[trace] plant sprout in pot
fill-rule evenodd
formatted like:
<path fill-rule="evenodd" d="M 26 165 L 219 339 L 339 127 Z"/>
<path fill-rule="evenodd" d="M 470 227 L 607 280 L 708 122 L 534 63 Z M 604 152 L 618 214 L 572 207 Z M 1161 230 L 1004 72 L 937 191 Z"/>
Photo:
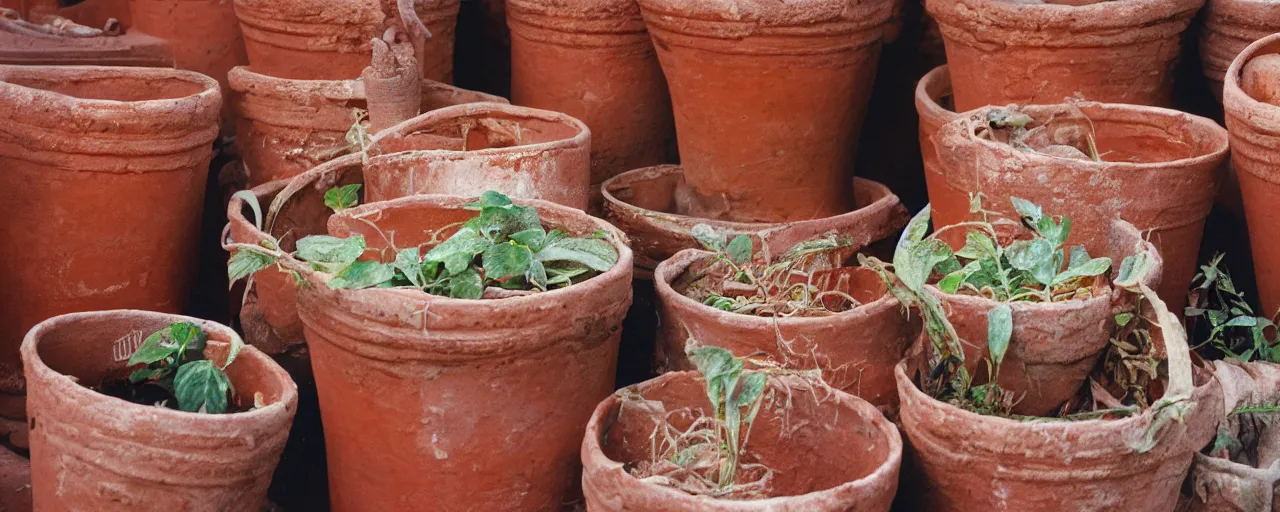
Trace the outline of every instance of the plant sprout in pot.
<path fill-rule="evenodd" d="M 1148 267 L 1158 267 L 1158 257 L 1130 226 L 1121 226 L 1119 253 L 1129 252 L 1115 269 L 1110 257 L 1093 257 L 1082 247 L 1063 247 L 1072 227 L 1071 219 L 1048 215 L 1038 206 L 1015 197 L 1011 199 L 1019 219 L 1008 219 L 983 209 L 981 194 L 970 201 L 975 220 L 951 225 L 926 236 L 930 212 L 928 206 L 911 221 L 899 242 L 891 266 L 874 258 L 860 257 L 863 265 L 878 272 L 899 302 L 920 310 L 924 325 L 923 341 L 927 343 L 927 368 L 920 383 L 930 396 L 982 414 L 1037 416 L 1072 413 L 1070 402 L 1112 337 L 1112 298 L 1118 288 L 1112 282 L 1133 282 L 1146 274 Z M 952 240 L 957 249 L 943 239 Z"/>
<path fill-rule="evenodd" d="M 124 353 L 132 349 L 127 365 L 136 368 L 124 379 L 106 379 L 96 388 L 101 393 L 135 403 L 178 409 L 183 411 L 216 414 L 237 412 L 234 389 L 225 370 L 235 359 L 244 344 L 237 338 L 231 338 L 225 361 L 219 365 L 206 358 L 204 353 L 208 338 L 200 326 L 187 322 L 178 322 L 145 337 L 122 337 L 112 350 Z"/>

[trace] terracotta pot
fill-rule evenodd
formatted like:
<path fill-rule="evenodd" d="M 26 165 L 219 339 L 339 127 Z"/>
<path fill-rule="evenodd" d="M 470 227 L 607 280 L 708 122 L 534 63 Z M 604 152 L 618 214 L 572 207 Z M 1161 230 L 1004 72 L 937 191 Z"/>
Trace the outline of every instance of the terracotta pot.
<path fill-rule="evenodd" d="M 601 188 L 605 203 L 605 219 L 626 233 L 636 256 L 637 277 L 649 279 L 658 263 L 671 257 L 680 250 L 703 247 L 690 233 L 695 225 L 705 223 L 731 236 L 743 234 L 764 238 L 772 253 L 781 254 L 797 243 L 810 239 L 832 230 L 851 237 L 854 247 L 863 247 L 894 234 L 908 222 L 907 211 L 892 192 L 880 183 L 854 177 L 855 209 L 829 218 L 782 223 L 738 223 L 699 218 L 687 213 L 687 206 L 683 203 L 685 176 L 681 166 L 663 165 L 625 172 L 603 183 Z"/>
<path fill-rule="evenodd" d="M 0 507 L 7 511 L 11 510 L 25 512 L 33 509 L 32 498 L 30 467 L 30 460 L 8 449 L 0 449 L 0 484 L 17 491 L 8 493 L 0 493 Z"/>
<path fill-rule="evenodd" d="M 929 203 L 934 211 L 968 211 L 969 203 L 968 191 L 953 187 L 946 177 L 943 166 L 939 161 L 933 138 L 941 126 L 960 116 L 952 108 L 952 94 L 950 76 L 947 65 L 941 65 L 929 72 L 918 82 L 915 92 L 915 103 L 918 116 L 919 142 L 924 168 L 924 175 L 928 192 Z"/>
<path fill-rule="evenodd" d="M 511 0 L 507 6 L 507 16 L 512 35 L 512 100 L 516 104 L 565 113 L 585 122 L 592 130 L 591 181 L 594 196 L 601 182 L 621 172 L 665 162 L 668 143 L 674 139 L 674 127 L 667 85 L 639 9 L 634 0 L 582 0 L 556 4 L 535 0 Z M 599 211 L 600 197 L 593 197 L 593 210 Z"/>
<path fill-rule="evenodd" d="M 1174 66 L 1181 48 L 1181 35 L 1205 0 L 1131 0 L 1120 2 L 1103 1 L 1079 6 L 1044 3 L 1023 3 L 1000 0 L 926 0 L 926 8 L 939 25 L 943 36 L 954 90 L 956 110 L 962 112 L 988 105 L 1023 104 L 1056 104 L 1067 98 L 1081 98 L 1092 101 L 1143 105 L 1170 106 Z"/>
<path fill-rule="evenodd" d="M 1085 129 L 1086 124 L 1068 122 L 1077 110 L 1091 121 L 1099 154 L 1107 161 L 1076 160 L 1025 151 L 976 136 L 974 130 L 987 125 L 988 108 L 978 109 L 942 127 L 933 138 L 947 183 L 955 190 L 985 194 L 984 208 L 1017 218 L 1009 198 L 1015 196 L 1032 201 L 1053 214 L 1069 216 L 1074 224 L 1067 245 L 1083 244 L 1093 255 L 1108 250 L 1111 219 L 1122 218 L 1148 233 L 1165 261 L 1165 272 L 1159 293 L 1175 311 L 1181 311 L 1189 284 L 1197 268 L 1197 257 L 1204 225 L 1223 174 L 1222 166 L 1228 146 L 1225 129 L 1208 119 L 1164 108 L 1087 103 L 1022 107 L 1023 111 L 1040 123 L 1057 115 L 1062 124 L 1053 126 L 1054 134 Z M 968 204 L 936 204 L 932 214 L 936 226 L 971 220 Z"/>
<path fill-rule="evenodd" d="M 1280 227 L 1275 221 L 1275 205 L 1280 204 L 1280 153 L 1275 150 L 1280 143 L 1280 107 L 1257 100 L 1241 88 L 1240 78 L 1242 69 L 1253 57 L 1280 52 L 1280 37 L 1270 36 L 1253 43 L 1238 56 L 1226 74 L 1223 99 L 1226 124 L 1230 132 L 1231 165 L 1240 184 L 1250 238 L 1255 273 L 1263 310 L 1268 315 L 1280 309 Z"/>
<path fill-rule="evenodd" d="M 795 376 L 771 376 L 760 411 L 746 443 L 748 453 L 773 470 L 768 499 L 730 500 L 688 494 L 675 488 L 642 481 L 629 473 L 627 467 L 651 457 L 650 436 L 665 412 L 689 407 L 691 413 L 672 415 L 674 422 L 692 422 L 694 412 L 711 415 L 704 382 L 697 372 L 673 372 L 627 388 L 628 393 L 611 395 L 595 408 L 580 449 L 584 470 L 582 481 L 588 510 L 665 511 L 763 511 L 767 510 L 822 511 L 888 511 L 897 487 L 903 445 L 897 429 L 872 405 L 856 397 L 830 388 L 818 391 L 824 399 L 815 400 L 811 383 Z"/>
<path fill-rule="evenodd" d="M 1131 300 L 1131 294 L 1109 286 L 1089 298 L 1050 303 L 1008 302 L 1013 316 L 1013 332 L 999 377 L 1000 386 L 1024 396 L 1013 409 L 1013 413 L 1031 416 L 1047 416 L 1076 394 L 1111 339 L 1116 309 Z M 939 298 L 964 347 L 965 365 L 972 376 L 986 376 L 984 359 L 989 358 L 987 314 L 1001 303 L 984 297 L 959 294 L 946 294 L 930 285 L 928 290 Z M 1113 220 L 1108 250 L 1090 254 L 1109 257 L 1117 268 L 1126 257 L 1145 253 L 1150 265 L 1145 281 L 1149 287 L 1158 288 L 1163 273 L 1163 260 L 1153 244 L 1143 238 L 1145 234 L 1126 222 Z"/>
<path fill-rule="evenodd" d="M 238 146 L 248 172 L 248 186 L 252 187 L 274 180 L 288 178 L 347 152 L 348 146 L 345 136 L 355 121 L 352 110 L 368 108 L 363 80 L 294 80 L 277 78 L 258 73 L 256 67 L 243 66 L 234 69 L 228 74 L 232 92 L 230 103 L 237 117 L 237 136 Z M 458 88 L 425 79 L 422 84 L 422 111 L 428 111 L 456 104 L 487 101 L 506 102 L 503 98 Z"/>
<path fill-rule="evenodd" d="M 583 210 L 587 209 L 590 192 L 589 156 L 591 132 L 581 121 L 560 113 L 493 103 L 480 103 L 444 108 L 424 114 L 387 129 L 376 135 L 368 150 L 369 156 L 365 171 L 366 199 L 370 202 L 421 194 L 478 195 L 487 190 L 495 190 L 514 197 L 540 199 Z"/>
<path fill-rule="evenodd" d="M 700 303 L 673 288 L 672 283 L 688 272 L 706 265 L 713 253 L 687 248 L 659 264 L 653 276 L 659 303 L 659 333 L 655 359 L 661 371 L 697 369 L 685 354 L 685 345 L 690 338 L 729 350 L 739 357 L 765 357 L 788 369 L 801 370 L 821 369 L 825 382 L 837 389 L 857 396 L 884 410 L 896 411 L 897 395 L 891 368 L 900 360 L 920 329 L 918 321 L 908 321 L 902 314 L 902 306 L 885 288 L 879 276 L 869 269 L 854 267 L 848 269 L 851 280 L 847 293 L 860 301 L 860 305 L 848 311 L 828 316 L 773 318 L 728 312 Z"/>
<path fill-rule="evenodd" d="M 1280 510 L 1280 500 L 1275 499 L 1275 490 L 1280 487 L 1280 429 L 1265 420 L 1249 457 L 1254 458 L 1252 465 L 1207 455 L 1203 451 L 1196 453 L 1188 478 L 1192 493 L 1187 497 L 1189 512 L 1273 511 Z M 1238 407 L 1275 403 L 1280 397 L 1280 365 L 1267 362 L 1242 363 L 1237 360 L 1213 361 L 1215 377 L 1222 386 L 1224 397 L 1223 414 L 1229 414 Z M 1220 425 L 1233 437 L 1239 433 L 1227 425 Z"/>
<path fill-rule="evenodd" d="M 36 511 L 81 510 L 121 511 L 157 508 L 176 510 L 257 510 L 264 504 L 270 475 L 278 462 L 296 405 L 297 390 L 286 372 L 258 350 L 246 346 L 227 369 L 240 408 L 252 409 L 259 394 L 265 406 L 232 414 L 199 414 L 136 404 L 98 393 L 84 385 L 127 376 L 126 363 L 113 357 L 115 342 L 130 336 L 145 336 L 174 322 L 194 322 L 210 336 L 205 353 L 213 361 L 224 361 L 229 341 L 238 336 L 228 327 L 194 318 L 142 311 L 118 310 L 61 315 L 41 323 L 28 333 L 21 349 L 29 390 L 29 422 L 31 430 L 32 485 Z"/>
<path fill-rule="evenodd" d="M 6 202 L 0 209 L 0 239 L 23 250 L 10 252 L 0 273 L 0 392 L 19 395 L 23 389 L 18 351 L 22 333 L 44 319 L 67 312 L 137 307 L 174 313 L 183 309 L 195 270 L 197 241 L 212 143 L 218 134 L 219 91 L 216 81 L 193 72 L 142 68 L 83 67 L 0 67 L 0 187 L 22 192 L 23 200 Z"/>
<path fill-rule="evenodd" d="M 594 404 L 611 394 L 621 322 L 630 301 L 632 256 L 620 231 L 579 211 L 543 201 L 520 201 L 537 208 L 545 224 L 580 236 L 603 229 L 619 253 L 619 262 L 608 272 L 567 288 L 530 295 L 484 300 L 460 300 L 403 289 L 333 290 L 315 274 L 299 265 L 310 285 L 297 289 L 298 307 L 312 357 L 326 437 L 333 510 L 543 510 L 572 500 L 579 474 L 577 447 Z M 371 246 L 365 256 L 374 257 L 387 247 L 379 233 L 395 232 L 395 244 L 406 247 L 426 243 L 438 228 L 441 239 L 476 212 L 464 209 L 474 198 L 454 196 L 415 196 L 350 208 L 330 218 L 329 233 L 340 238 L 360 233 Z"/>
<path fill-rule="evenodd" d="M 690 188 L 690 214 L 695 217 L 741 222 L 782 222 L 831 217 L 851 210 L 849 185 L 856 144 L 874 80 L 878 57 L 896 1 L 806 0 L 782 4 L 771 0 L 741 0 L 691 3 L 681 0 L 640 0 L 640 5 L 671 92 L 680 152 Z"/>
<path fill-rule="evenodd" d="M 235 11 L 240 23 L 250 64 L 260 73 L 274 77 L 303 80 L 336 80 L 355 79 L 370 64 L 371 54 L 370 40 L 383 36 L 385 16 L 378 0 L 235 0 Z M 421 73 L 424 78 L 448 83 L 452 81 L 454 32 L 460 0 L 415 0 L 414 5 L 418 15 L 433 36 L 427 40 Z"/>
<path fill-rule="evenodd" d="M 106 34 L 87 37 L 72 35 L 50 29 L 46 20 L 35 13 L 36 7 L 30 7 L 27 19 L 17 20 L 0 17 L 0 64 L 41 65 L 106 65 L 160 67 L 172 67 L 173 58 L 170 46 L 165 40 L 139 32 L 114 35 Z M 103 29 L 105 20 L 95 22 L 76 19 L 83 27 L 73 27 L 73 31 Z M 62 16 L 71 16 L 64 10 L 58 10 L 56 2 L 42 14 Z M 128 13 L 127 6 L 120 2 L 120 9 L 112 9 L 117 13 Z M 89 0 L 75 6 L 94 5 L 105 3 Z M 21 10 L 22 4 L 12 5 L 7 8 Z M 118 20 L 127 26 L 128 21 Z M 36 19 L 41 21 L 33 26 Z"/>
<path fill-rule="evenodd" d="M 1208 0 L 1203 19 L 1203 29 L 1199 41 L 1200 56 L 1205 76 L 1209 79 L 1210 86 L 1218 99 L 1222 101 L 1224 77 L 1233 60 L 1252 42 L 1280 31 L 1280 5 L 1263 0 Z"/>

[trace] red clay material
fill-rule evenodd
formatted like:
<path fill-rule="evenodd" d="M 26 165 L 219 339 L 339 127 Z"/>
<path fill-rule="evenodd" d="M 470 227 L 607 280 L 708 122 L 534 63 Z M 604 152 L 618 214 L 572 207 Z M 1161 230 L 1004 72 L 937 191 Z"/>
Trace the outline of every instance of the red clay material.
<path fill-rule="evenodd" d="M 1224 77 L 1233 60 L 1250 44 L 1264 37 L 1280 31 L 1280 4 L 1264 0 L 1208 0 L 1203 19 L 1203 29 L 1199 41 L 1200 56 L 1204 74 L 1218 99 L 1222 100 Z"/>
<path fill-rule="evenodd" d="M 216 81 L 193 72 L 145 68 L 0 66 L 0 186 L 23 198 L 0 205 L 0 237 L 11 249 L 0 272 L 0 367 L 0 393 L 20 394 L 22 386 L 18 349 L 23 333 L 41 320 L 64 313 L 129 307 L 176 313 L 184 308 L 196 264 L 196 250 L 212 143 L 217 136 L 220 97 Z M 12 411 L 0 411 L 0 415 L 12 417 Z"/>
<path fill-rule="evenodd" d="M 94 16 L 95 20 L 80 19 L 69 12 L 82 7 L 108 7 L 124 26 L 128 26 L 128 7 L 123 0 L 111 3 L 89 0 L 65 9 L 59 9 L 56 1 L 51 5 L 36 5 L 32 2 L 14 0 L 4 7 L 20 10 L 25 3 L 28 8 L 24 18 L 12 19 L 7 16 L 0 16 L 0 64 L 45 65 L 102 65 L 168 67 L 173 66 L 173 54 L 168 42 L 153 36 L 133 31 L 123 34 L 106 31 L 105 18 Z M 55 25 L 50 22 L 66 23 L 67 19 L 80 25 Z"/>
<path fill-rule="evenodd" d="M 1194 271 L 1205 222 L 1223 175 L 1222 165 L 1227 153 L 1227 131 L 1209 119 L 1163 108 L 1084 102 L 1079 103 L 1021 107 L 1038 124 L 1053 118 L 1057 124 L 1048 127 L 1050 137 L 1087 133 L 1091 125 L 1101 161 L 1071 159 L 1027 151 L 976 136 L 976 130 L 987 125 L 988 108 L 976 110 L 942 127 L 933 139 L 949 186 L 957 190 L 985 194 L 984 207 L 1014 217 L 1010 196 L 1027 199 L 1051 213 L 1070 217 L 1074 225 L 1066 244 L 1082 244 L 1094 255 L 1108 250 L 1112 218 L 1124 219 L 1147 233 L 1165 260 L 1165 275 L 1158 293 L 1180 312 Z M 933 207 L 935 225 L 948 225 L 971 219 L 967 205 L 939 204 Z"/>
<path fill-rule="evenodd" d="M 605 273 L 563 289 L 502 299 L 465 300 L 429 295 L 417 290 L 393 289 L 334 290 L 317 274 L 299 265 L 310 285 L 297 289 L 298 306 L 312 358 L 325 430 L 333 511 L 438 510 L 441 506 L 469 510 L 543 510 L 573 500 L 579 476 L 578 448 L 593 407 L 612 392 L 621 321 L 630 302 L 632 257 L 619 230 L 579 211 L 542 201 L 519 201 L 538 208 L 545 225 L 582 236 L 603 229 L 619 253 L 618 263 Z M 387 245 L 379 231 L 404 248 L 443 238 L 476 212 L 464 209 L 473 197 L 427 195 L 367 204 L 335 214 L 329 221 L 330 234 L 341 237 L 362 233 L 370 248 L 365 257 L 376 257 Z"/>
<path fill-rule="evenodd" d="M 1170 106 L 1174 65 L 1181 49 L 1181 35 L 1205 0 L 1149 0 L 1103 1 L 1081 6 L 994 0 L 926 0 L 926 8 L 942 30 L 955 96 L 955 110 L 962 112 L 988 105 L 1023 104 L 1056 104 L 1069 97 L 1101 102 L 1164 106 Z"/>
<path fill-rule="evenodd" d="M 512 99 L 515 104 L 565 113 L 583 121 L 592 130 L 592 186 L 594 195 L 603 181 L 624 171 L 664 163 L 668 142 L 674 139 L 674 127 L 667 85 L 638 6 L 634 0 L 578 0 L 554 3 L 537 0 L 509 0 L 506 7 L 512 38 Z M 599 210 L 599 197 L 593 197 L 593 209 Z"/>
<path fill-rule="evenodd" d="M 259 73 L 256 67 L 244 66 L 230 70 L 229 79 L 232 92 L 230 103 L 237 116 L 237 142 L 248 173 L 248 186 L 252 187 L 275 180 L 289 178 L 351 150 L 345 136 L 355 121 L 353 110 L 368 108 L 364 80 L 293 80 L 277 78 Z M 427 80 L 422 83 L 422 111 L 429 111 L 451 105 L 474 102 L 506 102 L 501 98 Z"/>
<path fill-rule="evenodd" d="M 235 11 L 240 23 L 250 64 L 260 73 L 274 77 L 303 80 L 343 80 L 357 78 L 371 62 L 371 39 L 382 37 L 387 19 L 378 0 L 235 0 Z M 414 5 L 418 15 L 432 35 L 427 41 L 420 71 L 424 78 L 448 83 L 452 81 L 454 33 L 460 0 L 415 0 Z"/>
<path fill-rule="evenodd" d="M 870 270 L 857 267 L 847 269 L 852 277 L 850 288 L 844 291 L 862 303 L 851 310 L 827 316 L 773 318 L 724 311 L 701 303 L 673 288 L 672 283 L 686 273 L 704 264 L 713 253 L 687 248 L 659 264 L 654 274 L 654 282 L 659 302 L 659 332 L 655 359 L 660 371 L 697 369 L 685 354 L 685 346 L 690 337 L 704 344 L 713 344 L 732 352 L 739 357 L 766 357 L 786 368 L 800 371 L 821 369 L 825 382 L 837 389 L 857 396 L 878 407 L 896 411 L 897 394 L 891 368 L 901 359 L 919 331 L 919 324 L 903 317 L 901 305 L 885 288 L 879 276 Z"/>
<path fill-rule="evenodd" d="M 233 67 L 249 63 L 232 3 L 225 0 L 129 0 L 132 23 L 129 29 L 166 40 L 171 50 L 173 58 L 170 66 L 197 72 L 216 79 L 220 83 L 224 97 L 228 95 L 227 74 Z M 224 104 L 223 117 L 230 131 L 232 118 L 230 109 Z"/>
<path fill-rule="evenodd" d="M 695 372 L 675 372 L 629 387 L 628 393 L 611 395 L 595 408 L 580 448 L 584 471 L 582 482 L 588 510 L 665 511 L 675 510 L 696 511 L 888 511 L 896 491 L 903 447 L 899 432 L 878 410 L 862 399 L 830 388 L 814 391 L 811 384 L 796 376 L 770 377 L 763 404 L 745 446 L 747 454 L 774 470 L 766 499 L 728 500 L 688 494 L 676 489 L 642 481 L 629 473 L 626 466 L 651 458 L 650 436 L 665 412 L 687 407 L 706 415 L 711 414 L 703 379 Z M 672 416 L 690 421 L 692 413 Z"/>
<path fill-rule="evenodd" d="M 960 116 L 953 109 L 952 91 L 949 71 L 945 64 L 935 68 L 919 80 L 915 92 L 915 103 L 918 116 L 919 142 L 930 206 L 933 210 L 954 211 L 967 211 L 969 204 L 968 191 L 956 188 L 947 180 L 943 167 L 939 162 L 933 138 L 941 126 Z"/>
<path fill-rule="evenodd" d="M 690 233 L 696 224 L 705 223 L 732 236 L 741 234 L 763 236 L 774 254 L 781 254 L 796 244 L 832 230 L 851 237 L 854 246 L 862 247 L 892 235 L 908 222 L 907 211 L 891 191 L 879 183 L 854 177 L 855 209 L 829 218 L 783 223 L 738 223 L 699 218 L 688 213 L 685 197 L 685 174 L 679 165 L 663 165 L 625 172 L 605 182 L 601 188 L 605 202 L 605 218 L 627 234 L 631 246 L 636 252 L 637 276 L 647 278 L 658 264 L 683 249 L 702 247 Z"/>
<path fill-rule="evenodd" d="M 237 335 L 228 327 L 194 318 L 141 311 L 117 310 L 57 316 L 36 326 L 28 334 L 21 349 L 29 389 L 28 402 L 31 431 L 31 480 L 36 511 L 126 511 L 144 509 L 191 510 L 257 510 L 264 504 L 271 473 L 279 460 L 296 406 L 297 390 L 287 373 L 263 353 L 246 346 L 227 369 L 241 412 L 228 414 L 199 414 L 136 404 L 98 393 L 85 385 L 127 375 L 127 364 L 114 357 L 113 344 L 125 337 L 147 335 L 174 322 L 194 322 L 210 336 L 206 356 L 215 361 L 224 361 L 229 341 Z M 252 410 L 259 395 L 263 406 Z"/>
<path fill-rule="evenodd" d="M 581 121 L 560 113 L 494 103 L 481 103 L 449 107 L 426 113 L 380 132 L 371 143 L 365 173 L 366 201 L 373 202 L 419 194 L 478 195 L 487 190 L 494 190 L 514 197 L 545 200 L 583 210 L 587 209 L 591 188 L 589 159 L 591 132 Z"/>
<path fill-rule="evenodd" d="M 1275 499 L 1275 490 L 1280 484 L 1280 428 L 1267 419 L 1246 420 L 1259 427 L 1259 431 L 1248 433 L 1237 431 L 1232 423 L 1248 416 L 1238 416 L 1233 419 L 1229 417 L 1220 428 L 1240 441 L 1251 445 L 1244 448 L 1248 461 L 1233 460 L 1229 457 L 1207 456 L 1203 451 L 1196 454 L 1189 477 L 1193 494 L 1186 497 L 1190 504 L 1186 512 L 1271 511 L 1280 509 L 1280 500 Z M 1237 360 L 1213 361 L 1215 378 L 1222 384 L 1224 399 L 1224 413 L 1228 414 L 1240 407 L 1274 404 L 1280 399 L 1280 365 L 1267 362 L 1242 363 Z M 1216 451 L 1216 443 L 1211 443 L 1211 451 Z M 1255 435 L 1256 439 L 1239 439 Z M 1268 413 L 1253 416 L 1270 417 Z"/>
<path fill-rule="evenodd" d="M 1280 52 L 1280 36 L 1273 35 L 1253 43 L 1238 56 L 1226 74 L 1223 98 L 1226 124 L 1230 132 L 1231 164 L 1239 181 L 1249 230 L 1258 288 L 1265 316 L 1280 309 L 1280 223 L 1275 222 L 1280 198 L 1280 153 L 1275 149 L 1280 147 L 1280 106 L 1260 101 L 1241 88 L 1240 76 L 1243 68 L 1256 57 Z"/>
<path fill-rule="evenodd" d="M 853 195 L 849 189 L 858 136 L 873 85 L 880 50 L 897 3 L 892 0 L 800 0 L 782 3 L 774 0 L 734 0 L 715 2 L 690 2 L 682 0 L 639 0 L 640 5 L 670 89 L 681 158 L 690 188 L 690 216 L 737 222 L 786 222 L 835 216 L 850 211 Z"/>

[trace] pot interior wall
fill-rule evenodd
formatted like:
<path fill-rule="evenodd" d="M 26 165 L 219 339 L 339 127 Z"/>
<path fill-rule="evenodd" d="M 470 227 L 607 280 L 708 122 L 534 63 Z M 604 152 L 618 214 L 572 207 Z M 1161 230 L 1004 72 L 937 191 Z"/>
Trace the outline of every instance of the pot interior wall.
<path fill-rule="evenodd" d="M 1221 145 L 1221 141 L 1214 140 L 1208 132 L 1187 121 L 1186 117 L 1181 115 L 1128 115 L 1095 107 L 1082 108 L 1083 117 L 1052 116 L 1048 113 L 1035 114 L 1036 120 L 1042 122 L 1052 119 L 1050 129 L 1060 131 L 1075 126 L 1084 134 L 1092 128 L 1099 155 L 1104 161 L 1130 163 L 1156 163 L 1176 161 L 1211 154 Z"/>
<path fill-rule="evenodd" d="M 417 127 L 403 137 L 389 138 L 381 142 L 381 152 L 385 154 L 413 150 L 475 151 L 487 149 L 504 148 L 547 143 L 573 138 L 580 133 L 579 129 L 566 123 L 503 112 L 484 112 L 441 119 L 435 123 Z"/>
<path fill-rule="evenodd" d="M 206 90 L 204 85 L 174 77 L 138 76 L 94 77 L 90 79 L 67 79 L 61 76 L 57 79 L 21 75 L 4 77 L 4 81 L 17 85 L 56 93 L 87 100 L 138 101 L 172 99 L 176 99 L 198 94 Z"/>
<path fill-rule="evenodd" d="M 763 464 L 775 471 L 767 492 L 770 497 L 793 496 L 829 489 L 871 475 L 889 456 L 889 440 L 872 422 L 871 418 L 840 403 L 827 391 L 783 387 L 772 381 L 746 444 L 748 460 Z M 619 422 L 604 422 L 608 429 L 601 433 L 601 446 L 606 456 L 629 467 L 648 458 L 651 452 L 649 437 L 661 416 L 654 409 L 631 407 L 626 398 L 619 398 L 610 412 Z M 667 412 L 688 407 L 689 413 L 672 414 L 669 420 L 674 427 L 685 429 L 697 415 L 710 413 L 710 405 L 702 379 L 691 378 L 667 378 L 639 388 L 645 400 L 662 402 Z M 846 453 L 850 456 L 831 456 L 836 453 Z"/>

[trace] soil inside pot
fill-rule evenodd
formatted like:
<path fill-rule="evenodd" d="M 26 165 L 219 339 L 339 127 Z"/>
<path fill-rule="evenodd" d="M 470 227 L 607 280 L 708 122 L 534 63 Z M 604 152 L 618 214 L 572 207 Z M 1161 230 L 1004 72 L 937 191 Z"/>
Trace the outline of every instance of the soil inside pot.
<path fill-rule="evenodd" d="M 178 403 L 172 391 L 153 382 L 134 383 L 126 377 L 107 377 L 95 386 L 88 386 L 93 390 L 105 395 L 127 401 L 134 404 L 163 407 L 174 410 L 179 410 Z M 243 412 L 251 409 L 242 408 L 233 399 L 227 402 L 226 414 Z"/>
<path fill-rule="evenodd" d="M 1057 115 L 1044 119 L 1034 118 L 1015 107 L 992 109 L 988 114 L 986 126 L 978 127 L 974 133 L 977 137 L 1008 145 L 1023 151 L 1056 157 L 1104 162 L 1143 163 L 1158 163 L 1191 158 L 1204 153 L 1197 148 L 1197 141 L 1184 129 L 1179 131 L 1177 126 L 1161 126 L 1113 120 L 1105 123 L 1095 123 L 1082 109 L 1074 108 L 1068 115 Z"/>

